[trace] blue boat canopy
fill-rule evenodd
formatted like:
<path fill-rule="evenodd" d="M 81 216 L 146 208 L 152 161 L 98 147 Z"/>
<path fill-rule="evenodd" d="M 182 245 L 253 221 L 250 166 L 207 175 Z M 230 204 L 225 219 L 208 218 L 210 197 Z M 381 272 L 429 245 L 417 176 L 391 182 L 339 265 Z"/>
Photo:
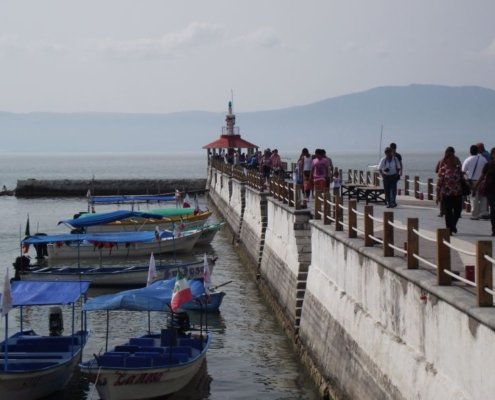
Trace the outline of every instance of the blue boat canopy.
<path fill-rule="evenodd" d="M 28 237 L 22 240 L 21 244 L 31 245 L 64 242 L 72 242 L 107 243 L 137 243 L 152 242 L 157 240 L 157 233 L 153 231 L 138 231 L 134 232 L 120 232 L 98 233 L 73 234 L 69 233 L 65 234 L 45 235 L 36 235 Z M 159 232 L 160 239 L 172 237 L 174 236 L 172 231 L 164 230 Z"/>
<path fill-rule="evenodd" d="M 147 287 L 119 292 L 120 293 L 99 296 L 88 300 L 83 307 L 85 311 L 108 310 L 148 311 L 169 311 L 173 290 L 175 283 L 175 278 L 166 280 L 162 280 L 155 282 Z M 203 281 L 195 280 L 189 280 L 188 283 L 194 299 L 201 297 L 205 292 Z"/>
<path fill-rule="evenodd" d="M 121 195 L 119 196 L 92 196 L 88 198 L 88 202 L 93 205 L 94 204 L 129 204 L 157 202 L 166 202 L 175 201 L 175 195 Z"/>
<path fill-rule="evenodd" d="M 12 306 L 61 305 L 74 303 L 82 294 L 86 293 L 90 285 L 90 281 L 15 281 L 11 282 Z"/>
<path fill-rule="evenodd" d="M 142 212 L 126 210 L 118 210 L 113 212 L 101 213 L 97 213 L 93 214 L 91 213 L 83 214 L 77 218 L 63 220 L 58 222 L 58 224 L 63 223 L 69 225 L 74 228 L 83 228 L 88 226 L 92 226 L 111 223 L 113 222 L 125 220 L 125 219 L 134 217 L 137 218 L 158 219 L 162 219 L 161 215 L 157 214 Z"/>

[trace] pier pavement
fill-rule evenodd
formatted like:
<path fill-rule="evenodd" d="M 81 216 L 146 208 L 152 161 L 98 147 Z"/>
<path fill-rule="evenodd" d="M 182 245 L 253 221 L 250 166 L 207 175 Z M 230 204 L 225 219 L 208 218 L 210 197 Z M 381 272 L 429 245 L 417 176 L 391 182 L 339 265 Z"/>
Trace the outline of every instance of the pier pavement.
<path fill-rule="evenodd" d="M 397 196 L 398 207 L 394 208 L 386 208 L 385 204 L 377 203 L 370 203 L 373 207 L 373 215 L 375 219 L 383 220 L 383 212 L 394 212 L 394 224 L 406 228 L 408 218 L 418 218 L 418 231 L 424 236 L 433 239 L 428 241 L 420 236 L 419 243 L 421 257 L 435 264 L 436 260 L 436 230 L 445 228 L 445 217 L 439 217 L 439 207 L 433 200 L 422 200 L 409 196 Z M 476 241 L 492 241 L 492 254 L 495 254 L 495 238 L 491 236 L 491 227 L 490 220 L 471 220 L 471 213 L 463 210 L 457 225 L 458 233 L 451 236 L 450 241 L 452 246 L 460 251 L 451 250 L 451 271 L 458 272 L 461 277 L 465 277 L 465 266 L 470 265 L 475 265 L 475 256 L 471 255 L 476 251 Z M 402 248 L 407 240 L 407 230 L 394 229 L 394 241 L 396 246 Z M 383 224 L 374 222 L 374 235 L 379 238 L 383 238 Z M 358 214 L 357 223 L 358 230 L 364 231 L 364 217 Z M 425 264 L 420 262 L 418 267 L 436 275 L 435 269 Z M 364 213 L 365 201 L 359 201 L 356 208 L 359 213 Z M 456 283 L 464 287 L 474 294 L 474 288 L 461 282 Z M 344 223 L 347 223 L 347 211 L 344 211 Z M 348 200 L 344 197 L 344 207 L 348 207 Z M 399 252 L 395 251 L 395 256 L 403 256 Z M 314 208 L 314 200 L 310 203 Z M 363 238 L 362 234 L 357 236 Z"/>

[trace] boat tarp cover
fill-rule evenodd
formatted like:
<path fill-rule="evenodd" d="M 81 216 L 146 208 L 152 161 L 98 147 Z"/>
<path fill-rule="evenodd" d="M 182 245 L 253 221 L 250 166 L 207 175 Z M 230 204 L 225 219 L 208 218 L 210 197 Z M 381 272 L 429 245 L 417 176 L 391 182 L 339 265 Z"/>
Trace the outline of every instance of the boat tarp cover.
<path fill-rule="evenodd" d="M 161 202 L 166 202 L 175 201 L 175 195 L 119 195 L 117 196 L 95 196 L 89 197 L 88 202 L 91 204 L 131 204 L 138 203 Z"/>
<path fill-rule="evenodd" d="M 69 233 L 65 234 L 45 235 L 36 235 L 28 237 L 22 240 L 20 244 L 32 245 L 65 242 L 79 242 L 102 243 L 137 243 L 152 242 L 157 240 L 155 231 L 137 231 L 135 232 L 119 232 L 97 233 L 73 234 Z M 173 237 L 173 232 L 164 230 L 166 231 L 160 231 L 160 239 Z"/>
<path fill-rule="evenodd" d="M 73 303 L 83 294 L 87 291 L 90 285 L 90 281 L 13 281 L 11 285 L 12 301 L 12 306 L 27 306 L 44 305 L 69 304 Z"/>
<path fill-rule="evenodd" d="M 110 310 L 147 311 L 169 311 L 169 306 L 171 302 L 173 290 L 175 285 L 175 278 L 165 280 L 160 280 L 155 282 L 149 286 L 143 288 L 124 291 L 114 294 L 104 295 L 89 299 L 83 306 L 84 311 Z M 187 280 L 194 300 L 204 295 L 205 291 L 203 282 L 199 280 Z"/>
<path fill-rule="evenodd" d="M 124 220 L 128 218 L 133 218 L 160 219 L 163 217 L 159 214 L 150 212 L 142 212 L 126 210 L 118 210 L 113 212 L 101 213 L 87 213 L 83 214 L 77 218 L 63 220 L 58 222 L 58 224 L 64 223 L 74 228 L 81 228 L 89 226 L 101 225 Z"/>

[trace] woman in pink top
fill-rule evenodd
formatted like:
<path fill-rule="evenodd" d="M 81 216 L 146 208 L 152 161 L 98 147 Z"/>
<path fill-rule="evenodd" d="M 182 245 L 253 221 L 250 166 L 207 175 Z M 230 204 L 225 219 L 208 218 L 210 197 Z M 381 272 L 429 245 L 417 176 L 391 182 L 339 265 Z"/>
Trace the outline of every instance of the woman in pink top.
<path fill-rule="evenodd" d="M 324 156 L 324 152 L 320 149 L 315 149 L 315 157 L 312 163 L 311 174 L 311 178 L 313 185 L 314 190 L 324 191 L 327 187 L 329 162 L 328 159 Z"/>

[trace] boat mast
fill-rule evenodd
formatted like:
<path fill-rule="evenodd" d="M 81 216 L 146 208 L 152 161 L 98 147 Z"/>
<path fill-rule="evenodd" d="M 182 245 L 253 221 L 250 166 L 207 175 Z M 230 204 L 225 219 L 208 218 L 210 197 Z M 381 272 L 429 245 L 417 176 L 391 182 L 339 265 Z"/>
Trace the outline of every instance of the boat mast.
<path fill-rule="evenodd" d="M 382 143 L 383 127 L 383 123 L 381 124 L 380 137 L 379 145 L 378 158 L 378 163 L 380 162 L 382 153 Z"/>

